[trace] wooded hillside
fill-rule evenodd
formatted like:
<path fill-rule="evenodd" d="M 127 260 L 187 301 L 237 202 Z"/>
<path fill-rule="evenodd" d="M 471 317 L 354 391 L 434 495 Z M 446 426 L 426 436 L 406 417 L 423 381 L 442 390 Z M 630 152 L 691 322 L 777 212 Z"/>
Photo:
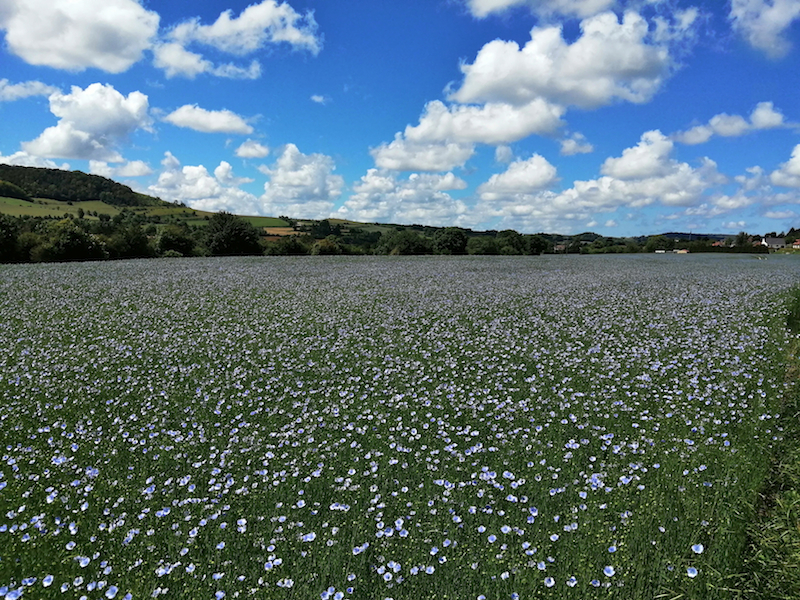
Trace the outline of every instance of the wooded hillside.
<path fill-rule="evenodd" d="M 101 176 L 87 174 L 80 171 L 65 171 L 61 170 L 0 164 L 0 179 L 18 186 L 31 198 L 48 198 L 57 200 L 74 202 L 92 200 L 100 200 L 115 206 L 158 206 L 166 203 L 160 199 L 134 192 L 131 188 Z"/>

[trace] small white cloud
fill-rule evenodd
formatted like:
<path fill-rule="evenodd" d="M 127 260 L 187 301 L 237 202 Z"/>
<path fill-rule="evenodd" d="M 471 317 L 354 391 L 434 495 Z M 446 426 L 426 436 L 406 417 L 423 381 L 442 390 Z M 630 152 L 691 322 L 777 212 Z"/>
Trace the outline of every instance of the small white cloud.
<path fill-rule="evenodd" d="M 6 46 L 14 54 L 30 64 L 45 66 L 72 71 L 82 71 L 88 68 L 95 68 L 112 73 L 124 72 L 141 59 L 144 51 L 150 48 L 158 30 L 160 18 L 158 14 L 147 10 L 136 0 L 3 0 L 0 4 L 0 28 L 6 31 Z"/>
<path fill-rule="evenodd" d="M 574 133 L 568 138 L 561 141 L 561 155 L 568 156 L 579 154 L 586 154 L 594 151 L 593 145 L 588 142 L 583 134 L 579 133 Z"/>
<path fill-rule="evenodd" d="M 784 116 L 780 111 L 775 109 L 772 102 L 760 102 L 750 115 L 750 120 L 753 128 L 758 129 L 765 129 L 778 128 L 785 125 Z"/>
<path fill-rule="evenodd" d="M 492 175 L 488 181 L 478 187 L 478 192 L 483 200 L 491 201 L 503 196 L 518 194 L 529 194 L 549 188 L 558 181 L 556 168 L 540 155 L 534 154 L 531 158 L 524 160 L 518 160 L 510 164 L 505 172 Z"/>
<path fill-rule="evenodd" d="M 724 113 L 717 114 L 710 119 L 707 125 L 698 125 L 684 132 L 680 132 L 672 136 L 675 140 L 688 145 L 695 145 L 705 143 L 715 135 L 726 137 L 738 137 L 753 131 L 778 128 L 787 126 L 782 113 L 775 109 L 772 102 L 760 102 L 749 115 L 749 121 L 738 115 L 731 115 Z"/>
<path fill-rule="evenodd" d="M 202 25 L 197 18 L 188 20 L 174 27 L 169 33 L 169 37 L 184 46 L 193 43 L 200 43 L 231 54 L 244 55 L 257 51 L 268 44 L 287 43 L 298 49 L 304 49 L 316 54 L 321 50 L 322 40 L 317 34 L 317 25 L 311 12 L 300 15 L 286 2 L 279 4 L 274 0 L 263 0 L 262 2 L 248 6 L 236 17 L 232 17 L 232 10 L 223 11 L 212 25 Z"/>
<path fill-rule="evenodd" d="M 713 137 L 714 132 L 711 127 L 704 125 L 698 125 L 684 132 L 679 132 L 673 136 L 676 140 L 684 144 L 691 145 L 696 145 L 705 143 Z"/>
<path fill-rule="evenodd" d="M 793 148 L 790 160 L 781 164 L 779 168 L 770 174 L 770 179 L 773 184 L 778 186 L 785 187 L 800 188 L 800 143 Z"/>
<path fill-rule="evenodd" d="M 613 228 L 618 226 L 618 224 L 615 220 L 611 219 L 610 219 L 605 222 L 604 226 L 607 228 Z"/>
<path fill-rule="evenodd" d="M 745 119 L 738 115 L 730 115 L 723 113 L 714 116 L 709 121 L 709 125 L 715 134 L 725 137 L 738 137 L 748 131 L 749 125 Z"/>
<path fill-rule="evenodd" d="M 150 175 L 154 172 L 146 162 L 140 160 L 130 161 L 118 167 L 112 167 L 106 162 L 91 160 L 89 164 L 89 169 L 90 173 L 110 178 L 127 177 L 138 177 Z"/>
<path fill-rule="evenodd" d="M 153 50 L 154 58 L 153 65 L 165 71 L 167 78 L 180 76 L 192 79 L 201 74 L 207 73 L 220 77 L 231 79 L 258 79 L 261 74 L 261 66 L 259 62 L 254 60 L 248 67 L 244 67 L 232 64 L 215 65 L 198 53 L 189 51 L 180 44 L 173 42 L 157 44 Z"/>
<path fill-rule="evenodd" d="M 369 150 L 378 168 L 401 171 L 424 171 L 433 172 L 448 171 L 456 167 L 464 165 L 474 153 L 474 146 L 470 144 L 446 143 L 418 143 L 403 139 L 399 133 L 394 141 Z"/>
<path fill-rule="evenodd" d="M 310 96 L 310 99 L 314 102 L 318 104 L 325 104 L 329 101 L 328 100 L 325 96 L 321 95 L 315 95 L 317 94 Z"/>
<path fill-rule="evenodd" d="M 206 133 L 218 133 L 249 134 L 253 133 L 253 128 L 246 122 L 244 118 L 228 110 L 222 110 L 216 111 L 203 109 L 196 105 L 184 105 L 163 118 L 163 120 L 179 127 L 187 128 Z"/>
<path fill-rule="evenodd" d="M 634 147 L 625 149 L 621 157 L 606 159 L 601 168 L 601 172 L 605 175 L 624 180 L 631 179 L 641 179 L 666 176 L 674 167 L 668 158 L 673 149 L 673 143 L 658 130 L 644 133 L 638 145 Z"/>
<path fill-rule="evenodd" d="M 58 125 L 47 128 L 36 140 L 22 143 L 22 149 L 30 154 L 46 158 L 65 158 L 86 159 L 110 162 L 122 162 L 122 158 L 116 149 L 117 145 L 138 129 L 149 130 L 152 120 L 149 114 L 148 96 L 137 91 L 124 96 L 112 86 L 95 83 L 83 89 L 73 85 L 70 94 L 54 93 L 49 98 L 51 112 L 59 118 Z"/>
<path fill-rule="evenodd" d="M 768 56 L 776 59 L 785 56 L 791 47 L 786 38 L 786 32 L 790 25 L 800 17 L 800 3 L 795 0 L 731 0 L 730 17 L 734 29 L 742 35 L 752 47 L 762 51 Z"/>
<path fill-rule="evenodd" d="M 722 225 L 723 229 L 734 231 L 744 231 L 746 227 L 746 221 L 741 220 L 739 221 L 731 221 L 723 222 Z"/>
<path fill-rule="evenodd" d="M 498 163 L 509 163 L 513 160 L 514 156 L 513 150 L 508 146 L 502 145 L 496 147 L 495 152 L 495 161 Z"/>
<path fill-rule="evenodd" d="M 13 101 L 34 96 L 47 96 L 60 91 L 57 87 L 50 86 L 38 81 L 29 81 L 15 84 L 11 84 L 7 79 L 0 79 L 0 102 Z"/>
<path fill-rule="evenodd" d="M 551 134 L 563 124 L 561 118 L 566 111 L 563 107 L 550 103 L 540 98 L 536 98 L 521 106 L 515 106 L 511 104 L 490 102 L 482 106 L 468 105 L 455 105 L 447 106 L 439 101 L 432 101 L 427 104 L 417 126 L 407 126 L 403 134 L 407 140 L 426 143 L 443 142 L 452 142 L 460 144 L 482 143 L 489 144 L 503 144 L 516 141 L 534 134 Z"/>
<path fill-rule="evenodd" d="M 248 139 L 237 148 L 235 152 L 236 156 L 242 158 L 263 158 L 269 155 L 269 148 L 253 140 Z"/>
<path fill-rule="evenodd" d="M 513 7 L 526 6 L 535 14 L 546 17 L 558 15 L 583 18 L 609 9 L 615 4 L 615 0 L 466 0 L 467 7 L 475 17 L 482 18 L 494 13 L 501 13 Z"/>
<path fill-rule="evenodd" d="M 70 165 L 67 163 L 58 164 L 51 160 L 31 155 L 25 152 L 20 151 L 8 156 L 0 155 L 0 163 L 10 165 L 34 167 L 65 170 L 70 170 Z"/>
<path fill-rule="evenodd" d="M 222 184 L 226 186 L 232 186 L 237 187 L 247 183 L 251 183 L 255 180 L 244 177 L 237 177 L 234 173 L 233 168 L 227 161 L 221 161 L 217 168 L 214 171 L 215 178 Z"/>
<path fill-rule="evenodd" d="M 789 210 L 783 211 L 766 211 L 764 214 L 765 217 L 772 219 L 777 219 L 781 220 L 790 219 L 796 219 L 798 215 L 796 212 Z"/>
<path fill-rule="evenodd" d="M 187 50 L 180 44 L 172 42 L 158 44 L 153 48 L 154 60 L 154 65 L 163 70 L 168 78 L 179 76 L 186 77 L 192 79 L 198 75 L 212 70 L 213 66 L 211 62 L 205 59 L 199 54 Z"/>

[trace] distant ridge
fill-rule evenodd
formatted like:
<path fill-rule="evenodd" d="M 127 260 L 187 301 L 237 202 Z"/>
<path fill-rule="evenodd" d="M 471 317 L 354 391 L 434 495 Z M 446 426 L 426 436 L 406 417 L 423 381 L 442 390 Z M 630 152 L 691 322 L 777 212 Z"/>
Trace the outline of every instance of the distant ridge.
<path fill-rule="evenodd" d="M 80 171 L 63 171 L 63 170 L 0 164 L 0 179 L 20 187 L 30 198 L 45 198 L 70 202 L 78 202 L 94 200 L 101 200 L 111 205 L 123 207 L 169 205 L 169 203 L 157 198 L 135 192 L 129 187 L 101 176 L 87 174 Z"/>
<path fill-rule="evenodd" d="M 667 233 L 660 234 L 667 238 L 678 240 L 687 241 L 706 239 L 719 240 L 724 240 L 734 236 L 729 234 L 692 233 L 676 232 L 669 232 Z"/>

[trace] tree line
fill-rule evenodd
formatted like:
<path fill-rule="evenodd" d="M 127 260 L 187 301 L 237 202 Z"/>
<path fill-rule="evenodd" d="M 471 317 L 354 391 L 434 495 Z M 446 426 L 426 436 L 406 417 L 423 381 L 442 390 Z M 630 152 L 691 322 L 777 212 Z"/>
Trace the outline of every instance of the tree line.
<path fill-rule="evenodd" d="M 0 196 L 28 199 L 33 198 L 47 198 L 69 202 L 75 202 L 89 200 L 100 200 L 115 206 L 156 206 L 169 204 L 159 199 L 135 192 L 129 187 L 100 176 L 87 174 L 79 171 L 63 171 L 63 170 L 0 164 Z M 4 193 L 9 189 L 14 193 Z"/>
<path fill-rule="evenodd" d="M 362 254 L 397 255 L 537 255 L 547 253 L 577 254 L 650 252 L 683 249 L 693 252 L 766 252 L 767 248 L 758 244 L 759 238 L 753 238 L 743 232 L 724 241 L 706 238 L 682 240 L 663 235 L 638 238 L 611 238 L 588 232 L 572 236 L 547 234 L 525 235 L 512 230 L 477 232 L 456 227 L 394 226 L 390 228 L 345 226 L 324 220 L 297 227 L 293 235 L 269 238 L 246 220 L 226 212 L 214 214 L 202 225 L 190 225 L 185 222 L 155 223 L 154 218 L 125 208 L 115 216 L 100 214 L 88 219 L 80 208 L 76 215 L 61 220 L 45 217 L 13 217 L 0 214 L 0 262 L 38 262 L 135 258 L 248 255 L 357 255 Z"/>

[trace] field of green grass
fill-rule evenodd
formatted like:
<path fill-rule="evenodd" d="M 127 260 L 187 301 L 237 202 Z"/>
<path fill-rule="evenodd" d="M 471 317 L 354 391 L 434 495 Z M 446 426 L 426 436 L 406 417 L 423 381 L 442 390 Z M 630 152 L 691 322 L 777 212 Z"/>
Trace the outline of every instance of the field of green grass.
<path fill-rule="evenodd" d="M 0 197 L 0 214 L 5 214 L 16 217 L 24 216 L 65 218 L 69 213 L 76 217 L 80 208 L 84 211 L 86 219 L 98 219 L 93 213 L 106 214 L 112 217 L 120 213 L 121 208 L 99 201 L 72 202 L 71 203 L 48 199 L 34 199 L 30 201 Z M 196 226 L 205 226 L 207 218 L 215 213 L 178 206 L 144 206 L 128 208 L 133 212 L 148 218 L 157 217 L 164 219 L 170 219 Z M 277 218 L 255 216 L 243 218 L 257 228 L 269 227 L 289 227 L 288 222 Z"/>
<path fill-rule="evenodd" d="M 0 266 L 0 582 L 0 598 L 169 598 L 474 599 L 713 599 L 782 597 L 761 592 L 769 565 L 754 571 L 751 543 L 764 487 L 774 475 L 775 455 L 792 446 L 785 356 L 796 334 L 786 329 L 786 296 L 800 279 L 800 262 L 790 255 L 761 261 L 745 255 L 514 257 L 264 257 Z"/>

